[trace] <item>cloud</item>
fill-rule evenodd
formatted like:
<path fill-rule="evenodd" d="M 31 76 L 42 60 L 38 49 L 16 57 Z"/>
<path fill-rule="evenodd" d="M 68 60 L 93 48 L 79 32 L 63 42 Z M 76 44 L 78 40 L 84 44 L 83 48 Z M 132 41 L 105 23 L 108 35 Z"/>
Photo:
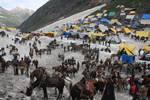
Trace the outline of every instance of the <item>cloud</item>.
<path fill-rule="evenodd" d="M 30 9 L 35 10 L 36 10 L 43 5 L 48 1 L 50 0 L 0 0 L 0 6 L 6 9 L 10 9 L 9 10 L 16 7 L 21 7 Z"/>

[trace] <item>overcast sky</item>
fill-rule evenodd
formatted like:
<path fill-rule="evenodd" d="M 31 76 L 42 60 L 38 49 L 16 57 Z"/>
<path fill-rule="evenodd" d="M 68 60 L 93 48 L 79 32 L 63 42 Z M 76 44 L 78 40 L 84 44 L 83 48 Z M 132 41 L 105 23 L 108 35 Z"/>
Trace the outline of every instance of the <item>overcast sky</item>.
<path fill-rule="evenodd" d="M 43 5 L 48 1 L 50 0 L 0 0 L 0 6 L 8 10 L 12 9 L 16 7 L 26 8 L 34 10 L 36 10 Z"/>

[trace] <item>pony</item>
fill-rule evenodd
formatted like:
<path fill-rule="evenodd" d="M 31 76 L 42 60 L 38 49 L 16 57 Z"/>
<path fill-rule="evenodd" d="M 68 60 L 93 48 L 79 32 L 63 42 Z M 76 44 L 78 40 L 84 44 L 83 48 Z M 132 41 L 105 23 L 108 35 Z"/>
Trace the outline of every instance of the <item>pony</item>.
<path fill-rule="evenodd" d="M 44 96 L 44 100 L 48 100 L 47 89 L 47 87 L 52 87 L 50 88 L 55 87 L 53 88 L 58 89 L 59 93 L 56 100 L 61 99 L 62 97 L 63 92 L 65 84 L 66 84 L 66 82 L 65 78 L 57 76 L 54 76 L 50 77 L 47 73 L 45 69 L 46 68 L 40 67 L 39 67 L 33 71 L 30 76 L 30 85 L 31 86 L 27 87 L 25 95 L 26 94 L 27 96 L 31 96 L 34 89 L 34 88 L 39 87 L 41 87 L 43 90 Z M 72 84 L 71 80 L 70 83 L 71 84 Z M 35 79 L 36 77 L 36 81 Z"/>

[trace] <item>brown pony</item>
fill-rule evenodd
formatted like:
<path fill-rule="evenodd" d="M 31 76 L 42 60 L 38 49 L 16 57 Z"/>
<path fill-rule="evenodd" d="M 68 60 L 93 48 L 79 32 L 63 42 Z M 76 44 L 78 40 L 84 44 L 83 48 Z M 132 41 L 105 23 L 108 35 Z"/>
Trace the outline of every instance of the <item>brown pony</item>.
<path fill-rule="evenodd" d="M 62 95 L 65 83 L 64 79 L 63 79 L 59 77 L 49 77 L 46 72 L 44 68 L 40 67 L 38 68 L 31 73 L 30 78 L 32 81 L 30 81 L 30 86 L 31 87 L 27 88 L 26 93 L 27 96 L 31 96 L 32 95 L 32 91 L 35 89 L 33 88 L 40 87 L 43 89 L 44 95 L 44 100 L 48 100 L 47 89 L 47 87 L 54 87 L 58 89 L 59 93 L 58 98 L 57 96 L 57 100 L 60 98 L 61 100 L 62 96 Z M 34 81 L 34 77 L 38 78 L 36 79 L 38 80 Z"/>

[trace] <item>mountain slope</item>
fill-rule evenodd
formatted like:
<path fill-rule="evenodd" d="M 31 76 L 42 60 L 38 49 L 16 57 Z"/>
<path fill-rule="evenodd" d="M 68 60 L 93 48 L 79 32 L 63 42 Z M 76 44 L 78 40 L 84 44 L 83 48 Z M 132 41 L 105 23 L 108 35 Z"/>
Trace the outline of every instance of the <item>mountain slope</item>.
<path fill-rule="evenodd" d="M 21 21 L 24 21 L 30 16 L 34 13 L 34 11 L 29 9 L 17 7 L 9 11 L 11 12 L 11 13 L 19 17 Z"/>
<path fill-rule="evenodd" d="M 45 5 L 40 8 L 19 27 L 21 31 L 25 32 L 29 31 L 33 31 L 45 26 L 58 20 L 62 18 L 65 18 L 70 16 L 74 14 L 85 10 L 93 7 L 99 4 L 100 2 L 100 0 L 50 0 L 50 1 L 45 4 Z"/>
<path fill-rule="evenodd" d="M 0 8 L 0 23 L 4 25 L 5 26 L 15 26 L 20 25 L 17 23 L 22 23 L 18 20 L 18 16 L 17 18 L 16 16 L 11 14 L 10 12 L 6 10 L 1 7 Z"/>
<path fill-rule="evenodd" d="M 1 7 L 0 8 L 0 26 L 6 26 L 17 27 L 25 20 L 34 12 L 32 11 L 30 11 L 22 9 L 18 10 L 20 9 L 14 9 L 11 11 L 9 11 Z"/>

